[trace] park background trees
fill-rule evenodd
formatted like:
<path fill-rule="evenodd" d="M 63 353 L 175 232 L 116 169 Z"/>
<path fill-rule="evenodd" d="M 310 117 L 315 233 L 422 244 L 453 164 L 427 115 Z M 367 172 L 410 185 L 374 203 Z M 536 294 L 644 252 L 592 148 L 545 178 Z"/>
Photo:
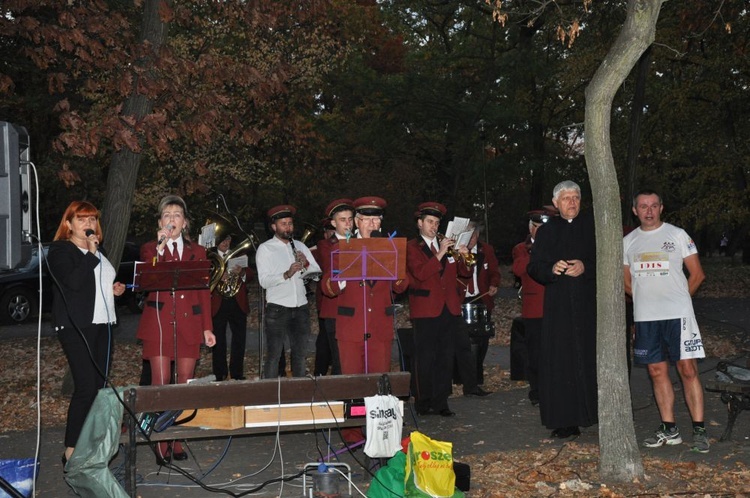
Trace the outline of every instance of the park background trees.
<path fill-rule="evenodd" d="M 0 33 L 3 55 L 0 71 L 0 118 L 28 128 L 33 159 L 37 166 L 43 241 L 50 237 L 65 205 L 72 199 L 88 199 L 101 206 L 110 255 L 117 262 L 126 238 L 145 239 L 153 235 L 156 202 L 167 192 L 185 196 L 197 228 L 222 197 L 248 228 L 261 227 L 267 207 L 286 201 L 299 207 L 300 229 L 319 222 L 323 208 L 333 197 L 379 195 L 390 201 L 384 228 L 412 237 L 414 207 L 423 200 L 440 200 L 449 206 L 450 214 L 487 221 L 489 240 L 503 257 L 526 233 L 526 211 L 549 203 L 552 185 L 569 178 L 583 185 L 588 204 L 599 196 L 608 200 L 596 219 L 607 219 L 606 248 L 615 247 L 620 224 L 630 225 L 628 202 L 634 190 L 646 186 L 662 191 L 668 218 L 694 234 L 703 253 L 715 249 L 722 233 L 729 234 L 731 251 L 750 238 L 748 57 L 750 26 L 745 1 L 665 2 L 651 45 L 607 101 L 606 125 L 613 169 L 605 178 L 596 177 L 596 155 L 584 139 L 590 116 L 586 91 L 638 1 L 491 2 L 451 0 L 316 0 L 297 2 L 237 2 L 150 0 L 45 1 L 11 0 L 3 3 Z M 612 336 L 621 318 L 619 309 L 604 310 L 616 318 L 607 331 Z M 623 217 L 605 217 L 617 204 Z M 618 263 L 607 253 L 609 267 Z M 622 288 L 609 281 L 616 295 Z"/>
<path fill-rule="evenodd" d="M 452 214 L 484 219 L 486 198 L 489 239 L 504 257 L 525 232 L 524 212 L 549 202 L 551 186 L 567 177 L 589 188 L 583 152 L 584 90 L 624 23 L 625 1 L 558 2 L 555 8 L 537 9 L 538 3 L 518 2 L 497 5 L 479 1 L 392 0 L 348 2 L 337 0 L 290 3 L 141 0 L 84 2 L 16 0 L 4 3 L 0 34 L 4 54 L 0 74 L 0 116 L 30 129 L 33 159 L 40 173 L 40 213 L 46 238 L 65 201 L 86 197 L 104 208 L 110 246 L 153 233 L 153 207 L 167 190 L 185 196 L 199 226 L 221 193 L 247 225 L 261 224 L 266 207 L 282 201 L 298 204 L 303 221 L 317 224 L 327 201 L 337 196 L 381 195 L 390 202 L 385 228 L 412 235 L 414 206 L 426 198 L 444 200 Z M 750 205 L 748 193 L 748 13 L 740 0 L 691 4 L 666 2 L 643 71 L 629 75 L 613 103 L 612 144 L 624 205 L 631 173 L 636 187 L 647 185 L 663 191 L 669 218 L 693 233 L 703 251 L 714 249 L 722 232 L 728 232 L 733 248 L 747 238 Z M 138 155 L 137 182 L 132 188 L 106 188 L 118 166 L 112 157 L 130 153 Z M 137 96 L 154 105 L 140 120 L 125 116 L 126 102 Z M 149 17 L 163 26 L 164 44 L 155 45 L 145 32 Z M 633 115 L 640 117 L 639 134 L 632 135 Z M 120 168 L 134 174 L 134 162 Z"/>

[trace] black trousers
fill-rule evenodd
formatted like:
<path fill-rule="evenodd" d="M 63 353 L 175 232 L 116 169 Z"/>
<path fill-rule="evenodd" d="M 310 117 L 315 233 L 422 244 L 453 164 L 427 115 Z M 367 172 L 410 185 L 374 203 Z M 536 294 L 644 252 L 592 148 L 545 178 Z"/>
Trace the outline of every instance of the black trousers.
<path fill-rule="evenodd" d="M 424 412 L 431 410 L 438 412 L 448 407 L 448 398 L 452 392 L 452 378 L 455 340 L 454 331 L 463 324 L 461 316 L 453 316 L 445 306 L 438 317 L 430 318 L 417 318 L 412 320 L 414 329 L 414 365 L 413 370 L 416 374 L 416 383 L 415 404 L 417 411 Z"/>
<path fill-rule="evenodd" d="M 75 447 L 83 425 L 99 389 L 104 387 L 105 380 L 102 374 L 107 376 L 107 368 L 110 357 L 110 338 L 108 324 L 93 324 L 81 330 L 83 337 L 75 329 L 66 327 L 58 331 L 58 337 L 70 368 L 74 384 L 74 390 L 69 404 L 65 435 L 65 447 Z"/>
<path fill-rule="evenodd" d="M 335 326 L 336 322 L 335 318 L 318 318 L 319 328 L 319 332 L 316 341 L 316 350 L 314 368 L 314 376 L 326 375 L 330 366 L 332 375 L 341 375 L 341 367 L 339 357 L 338 346 L 335 333 Z"/>
<path fill-rule="evenodd" d="M 539 371 L 539 361 L 541 344 L 542 326 L 542 318 L 523 318 L 524 325 L 527 355 L 527 362 L 525 372 L 530 386 L 529 397 L 538 399 Z"/>
<path fill-rule="evenodd" d="M 482 337 L 480 338 L 471 338 L 471 348 L 475 363 L 476 363 L 476 376 L 477 384 L 481 385 L 484 384 L 484 361 L 488 351 L 490 337 Z"/>
<path fill-rule="evenodd" d="M 464 394 L 473 392 L 478 388 L 477 353 L 468 332 L 468 326 L 462 318 L 460 325 L 453 331 L 454 341 L 455 358 L 454 369 L 454 378 L 457 384 L 462 384 Z"/>
<path fill-rule="evenodd" d="M 235 298 L 223 298 L 219 310 L 213 317 L 213 331 L 216 338 L 216 343 L 212 350 L 212 370 L 217 380 L 225 380 L 229 374 L 232 379 L 244 379 L 244 359 L 246 344 L 246 338 L 247 316 L 241 309 Z M 227 369 L 227 323 L 232 333 L 229 367 Z"/>

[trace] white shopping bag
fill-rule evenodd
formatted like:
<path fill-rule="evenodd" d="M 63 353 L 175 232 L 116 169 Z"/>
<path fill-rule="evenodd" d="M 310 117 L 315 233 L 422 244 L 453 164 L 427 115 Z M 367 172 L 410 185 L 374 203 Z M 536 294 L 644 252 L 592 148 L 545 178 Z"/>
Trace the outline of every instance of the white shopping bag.
<path fill-rule="evenodd" d="M 376 395 L 365 398 L 366 418 L 366 442 L 364 450 L 365 454 L 371 458 L 390 458 L 401 450 L 401 443 L 403 420 L 403 403 L 396 397 L 392 395 Z"/>

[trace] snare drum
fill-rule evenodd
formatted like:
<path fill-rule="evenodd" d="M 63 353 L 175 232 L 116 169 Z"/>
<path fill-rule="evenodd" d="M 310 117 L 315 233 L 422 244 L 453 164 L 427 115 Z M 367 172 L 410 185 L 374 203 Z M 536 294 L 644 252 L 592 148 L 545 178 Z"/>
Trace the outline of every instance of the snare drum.
<path fill-rule="evenodd" d="M 462 315 L 466 323 L 470 325 L 475 324 L 486 324 L 489 320 L 487 309 L 483 304 L 466 303 L 462 305 Z"/>

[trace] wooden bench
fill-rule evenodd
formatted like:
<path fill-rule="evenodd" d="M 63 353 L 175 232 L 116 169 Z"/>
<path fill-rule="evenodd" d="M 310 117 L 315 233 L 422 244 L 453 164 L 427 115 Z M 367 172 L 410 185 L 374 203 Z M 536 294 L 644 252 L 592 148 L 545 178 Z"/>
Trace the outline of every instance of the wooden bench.
<path fill-rule="evenodd" d="M 209 383 L 135 387 L 125 391 L 124 398 L 127 409 L 134 414 L 175 410 L 187 410 L 217 408 L 235 406 L 250 406 L 298 403 L 314 403 L 355 400 L 381 393 L 382 374 L 364 374 L 316 377 L 267 379 L 252 381 L 213 382 Z M 235 429 L 210 429 L 194 427 L 174 426 L 150 436 L 150 442 L 171 440 L 210 439 L 222 437 L 294 431 L 305 431 L 344 427 L 364 426 L 364 418 L 351 418 L 339 423 L 311 423 L 276 427 L 246 427 Z M 137 426 L 137 421 L 126 413 L 125 418 L 127 432 L 122 438 L 126 460 L 126 472 L 125 491 L 132 497 L 136 497 L 136 445 L 148 442 Z M 385 374 L 392 394 L 402 399 L 408 399 L 410 392 L 410 374 L 406 372 L 392 372 Z"/>
<path fill-rule="evenodd" d="M 728 415 L 728 421 L 724 432 L 719 440 L 724 441 L 731 440 L 732 433 L 734 424 L 739 414 L 744 410 L 750 410 L 750 381 L 745 381 L 733 379 L 729 381 L 714 380 L 705 382 L 706 391 L 717 392 L 721 393 L 721 400 L 727 405 Z M 717 372 L 729 377 L 731 377 L 732 367 L 741 369 L 745 368 L 725 362 L 719 362 L 717 366 Z M 750 368 L 750 361 L 748 359 L 747 368 Z"/>

